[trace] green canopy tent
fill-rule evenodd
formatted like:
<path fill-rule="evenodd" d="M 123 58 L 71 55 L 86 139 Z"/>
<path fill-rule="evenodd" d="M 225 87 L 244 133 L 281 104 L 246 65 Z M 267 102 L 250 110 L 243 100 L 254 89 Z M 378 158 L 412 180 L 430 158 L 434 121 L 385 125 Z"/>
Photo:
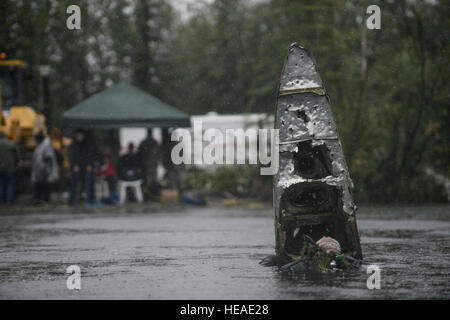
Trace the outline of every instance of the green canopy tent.
<path fill-rule="evenodd" d="M 162 128 L 187 127 L 191 127 L 190 117 L 186 114 L 164 103 L 151 95 L 140 90 L 126 83 L 121 83 L 92 96 L 63 113 L 62 118 L 62 126 L 68 128 L 103 129 L 116 129 L 124 127 L 130 127 L 151 128 L 155 127 Z"/>

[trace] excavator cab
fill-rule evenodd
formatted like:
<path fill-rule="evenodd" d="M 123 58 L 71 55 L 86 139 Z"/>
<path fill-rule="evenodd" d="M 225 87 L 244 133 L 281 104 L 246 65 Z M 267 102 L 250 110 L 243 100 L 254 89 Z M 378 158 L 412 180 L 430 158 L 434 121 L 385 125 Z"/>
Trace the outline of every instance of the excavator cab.
<path fill-rule="evenodd" d="M 45 118 L 41 113 L 36 111 L 32 106 L 26 104 L 25 87 L 24 75 L 27 64 L 23 61 L 16 59 L 6 59 L 5 53 L 0 53 L 0 130 L 4 131 L 7 137 L 17 144 L 26 153 L 36 146 L 33 137 L 39 131 L 46 133 Z"/>
<path fill-rule="evenodd" d="M 11 107 L 16 106 L 25 105 L 25 91 L 23 78 L 26 65 L 23 61 L 17 60 L 10 60 L 0 59 L 0 75 L 1 97 L 1 102 L 2 112 L 8 114 Z"/>
<path fill-rule="evenodd" d="M 19 163 L 19 167 L 16 173 L 16 187 L 18 191 L 22 191 L 26 190 L 29 184 L 27 182 L 30 175 L 32 154 L 36 145 L 34 135 L 40 131 L 46 134 L 45 116 L 41 113 L 35 110 L 31 105 L 27 104 L 27 100 L 25 94 L 25 73 L 27 65 L 24 61 L 16 59 L 7 59 L 5 53 L 0 53 L 0 130 L 4 132 L 6 136 L 18 146 L 20 159 Z"/>

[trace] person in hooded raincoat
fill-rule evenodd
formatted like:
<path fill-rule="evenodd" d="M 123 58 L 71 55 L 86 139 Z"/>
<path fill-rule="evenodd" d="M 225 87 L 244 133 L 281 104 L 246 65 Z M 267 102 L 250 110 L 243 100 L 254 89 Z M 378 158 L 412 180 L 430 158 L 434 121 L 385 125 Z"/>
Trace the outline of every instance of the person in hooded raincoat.
<path fill-rule="evenodd" d="M 50 201 L 51 184 L 56 182 L 59 178 L 59 174 L 57 161 L 55 151 L 52 146 L 50 139 L 40 132 L 34 136 L 38 145 L 36 147 L 33 154 L 32 161 L 31 181 L 33 186 L 33 198 L 34 202 L 46 201 L 45 202 Z"/>

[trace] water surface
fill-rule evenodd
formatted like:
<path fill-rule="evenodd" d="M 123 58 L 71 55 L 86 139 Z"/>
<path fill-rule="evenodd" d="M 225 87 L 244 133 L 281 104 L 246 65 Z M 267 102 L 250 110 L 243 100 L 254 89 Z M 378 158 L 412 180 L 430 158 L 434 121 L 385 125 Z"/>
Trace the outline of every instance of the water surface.
<path fill-rule="evenodd" d="M 171 213 L 160 213 L 32 214 L 10 215 L 3 212 L 0 217 L 0 298 L 7 299 L 93 299 L 265 299 L 419 299 L 450 298 L 449 272 L 450 260 L 450 206 L 429 206 L 425 207 L 371 207 L 361 208 L 358 215 L 358 224 L 361 235 L 362 247 L 366 262 L 381 266 L 381 290 L 368 290 L 366 286 L 368 274 L 363 270 L 342 274 L 324 274 L 292 276 L 280 273 L 275 267 L 264 267 L 258 264 L 261 259 L 274 251 L 273 213 L 271 209 L 222 208 L 191 208 Z M 74 264 L 80 266 L 82 273 L 82 290 L 67 290 L 65 268 Z"/>

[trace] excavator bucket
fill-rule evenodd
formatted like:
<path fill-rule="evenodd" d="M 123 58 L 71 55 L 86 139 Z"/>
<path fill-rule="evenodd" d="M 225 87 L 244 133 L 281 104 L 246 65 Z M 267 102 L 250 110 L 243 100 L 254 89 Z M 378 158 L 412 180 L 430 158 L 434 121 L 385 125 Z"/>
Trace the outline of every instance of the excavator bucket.
<path fill-rule="evenodd" d="M 338 241 L 343 253 L 362 260 L 362 255 L 355 214 L 356 210 L 352 196 L 353 184 L 349 174 L 327 93 L 322 81 L 312 54 L 305 48 L 294 42 L 290 47 L 281 75 L 277 100 L 275 129 L 279 129 L 279 170 L 274 179 L 274 192 L 276 251 L 277 257 L 296 258 L 303 248 L 305 236 L 317 241 L 323 237 L 330 237 Z"/>

